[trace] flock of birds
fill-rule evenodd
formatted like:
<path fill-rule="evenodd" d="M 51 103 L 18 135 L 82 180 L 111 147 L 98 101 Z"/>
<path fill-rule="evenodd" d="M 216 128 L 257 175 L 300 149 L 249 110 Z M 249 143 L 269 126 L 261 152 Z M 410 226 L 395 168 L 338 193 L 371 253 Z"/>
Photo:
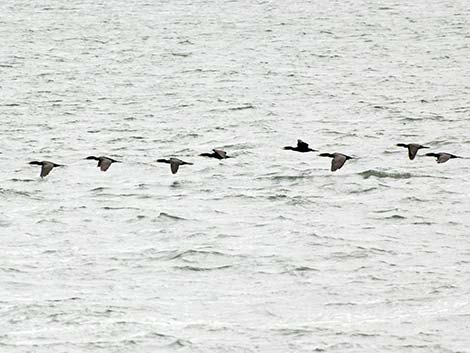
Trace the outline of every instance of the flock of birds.
<path fill-rule="evenodd" d="M 320 153 L 319 156 L 332 158 L 331 171 L 333 172 L 341 168 L 347 160 L 358 158 L 339 153 L 335 153 Z M 97 167 L 105 173 L 113 163 L 120 163 L 122 162 L 106 156 L 89 156 L 84 159 L 98 161 Z M 62 167 L 63 165 L 48 161 L 32 161 L 28 164 L 35 165 L 40 165 L 41 167 L 40 177 L 43 178 L 47 176 L 55 167 Z M 176 174 L 180 166 L 185 165 L 191 165 L 194 163 L 186 162 L 178 158 L 173 157 L 168 159 L 157 159 L 157 162 L 170 164 L 171 173 Z M 416 156 L 419 150 L 430 148 L 416 143 L 404 144 L 401 143 L 396 146 L 407 148 L 409 159 L 413 160 Z M 299 139 L 296 146 L 287 146 L 282 149 L 304 153 L 309 152 L 319 152 L 309 147 L 309 144 Z M 438 163 L 444 163 L 451 159 L 460 158 L 466 158 L 443 152 L 438 153 L 427 153 L 423 156 L 435 157 Z M 213 149 L 213 153 L 203 153 L 199 156 L 214 158 L 220 160 L 230 158 L 226 152 L 220 149 Z"/>

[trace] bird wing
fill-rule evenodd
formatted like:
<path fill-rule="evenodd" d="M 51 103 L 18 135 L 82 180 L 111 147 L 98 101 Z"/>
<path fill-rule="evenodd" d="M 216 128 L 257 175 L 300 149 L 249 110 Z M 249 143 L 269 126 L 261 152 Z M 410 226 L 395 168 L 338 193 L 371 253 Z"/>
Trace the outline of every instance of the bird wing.
<path fill-rule="evenodd" d="M 99 160 L 99 165 L 98 165 L 103 172 L 107 171 L 110 166 L 112 163 L 111 159 L 103 158 Z"/>
<path fill-rule="evenodd" d="M 42 164 L 40 177 L 42 178 L 48 175 L 50 172 L 54 167 L 54 165 L 53 164 L 49 162 L 46 162 Z"/>
<path fill-rule="evenodd" d="M 222 159 L 226 158 L 226 152 L 222 150 L 218 149 L 213 149 L 213 152 L 217 155 Z"/>
<path fill-rule="evenodd" d="M 336 154 L 332 160 L 331 169 L 333 172 L 339 169 L 343 166 L 346 161 L 346 156 L 340 154 Z"/>
<path fill-rule="evenodd" d="M 302 147 L 304 148 L 308 148 L 309 145 L 307 145 L 309 144 L 299 139 L 297 141 L 297 147 L 302 148 Z"/>
<path fill-rule="evenodd" d="M 176 159 L 171 159 L 170 162 L 171 172 L 174 174 L 176 174 L 178 170 L 180 165 L 182 164 L 180 160 Z"/>
<path fill-rule="evenodd" d="M 437 158 L 437 163 L 443 163 L 448 161 L 451 157 L 451 155 L 447 153 L 440 153 Z"/>
<path fill-rule="evenodd" d="M 415 158 L 418 151 L 420 147 L 419 145 L 411 144 L 408 147 L 408 151 L 409 159 L 412 160 Z"/>

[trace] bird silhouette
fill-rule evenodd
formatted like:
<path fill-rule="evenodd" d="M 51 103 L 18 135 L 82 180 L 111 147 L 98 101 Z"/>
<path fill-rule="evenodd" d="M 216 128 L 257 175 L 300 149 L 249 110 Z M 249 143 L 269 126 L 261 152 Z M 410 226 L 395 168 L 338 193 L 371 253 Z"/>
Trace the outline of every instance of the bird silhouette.
<path fill-rule="evenodd" d="M 219 160 L 223 159 L 232 158 L 231 156 L 228 156 L 226 152 L 220 149 L 212 149 L 213 153 L 203 153 L 199 155 L 201 156 L 213 158 L 219 159 Z"/>
<path fill-rule="evenodd" d="M 32 161 L 28 163 L 31 165 L 40 165 L 41 167 L 40 177 L 43 178 L 47 176 L 51 171 L 53 168 L 58 167 L 62 167 L 63 165 L 58 164 L 48 161 Z"/>
<path fill-rule="evenodd" d="M 400 143 L 396 146 L 407 148 L 408 150 L 408 155 L 410 160 L 413 160 L 416 156 L 419 149 L 426 149 L 431 147 L 429 147 L 418 144 L 413 143 L 409 144 L 404 144 Z"/>
<path fill-rule="evenodd" d="M 347 160 L 354 159 L 354 157 L 351 157 L 341 153 L 332 153 L 334 154 L 326 153 L 322 153 L 318 156 L 334 158 L 332 160 L 331 167 L 331 171 L 333 172 L 339 169 L 344 165 Z"/>
<path fill-rule="evenodd" d="M 440 152 L 438 153 L 426 153 L 425 156 L 431 157 L 435 157 L 438 164 L 444 163 L 451 159 L 460 158 L 460 159 L 464 159 L 465 157 L 458 156 L 448 153 L 444 152 Z"/>
<path fill-rule="evenodd" d="M 174 174 L 176 174 L 178 170 L 181 165 L 193 165 L 193 163 L 183 161 L 180 159 L 172 157 L 173 158 L 167 159 L 158 159 L 157 162 L 161 163 L 165 163 L 170 164 L 171 172 Z"/>
<path fill-rule="evenodd" d="M 297 146 L 295 147 L 290 146 L 286 146 L 282 149 L 286 150 L 290 150 L 304 153 L 307 152 L 314 152 L 318 150 L 310 149 L 308 143 L 305 142 L 299 139 L 297 141 Z"/>
<path fill-rule="evenodd" d="M 122 163 L 109 157 L 103 156 L 98 157 L 94 156 L 88 156 L 88 157 L 84 159 L 90 160 L 94 160 L 98 161 L 97 167 L 100 167 L 100 170 L 104 172 L 108 170 L 112 163 Z"/>

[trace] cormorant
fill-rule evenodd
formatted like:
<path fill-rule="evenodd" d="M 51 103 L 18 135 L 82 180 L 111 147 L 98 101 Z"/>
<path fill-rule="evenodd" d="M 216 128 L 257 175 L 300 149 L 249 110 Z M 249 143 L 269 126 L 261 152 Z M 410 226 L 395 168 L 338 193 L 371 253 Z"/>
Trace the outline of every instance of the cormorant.
<path fill-rule="evenodd" d="M 31 165 L 39 165 L 41 166 L 41 170 L 40 177 L 43 178 L 49 174 L 53 168 L 64 166 L 48 161 L 32 161 L 28 163 Z"/>
<path fill-rule="evenodd" d="M 400 147 L 404 147 L 408 149 L 408 155 L 410 160 L 413 160 L 416 156 L 419 149 L 426 149 L 431 147 L 424 146 L 419 144 L 410 143 L 412 144 L 404 144 L 400 143 L 396 145 Z"/>
<path fill-rule="evenodd" d="M 457 156 L 449 153 L 442 152 L 438 152 L 440 153 L 426 153 L 425 156 L 434 157 L 436 158 L 437 163 L 444 163 L 448 161 L 449 159 L 460 158 L 466 158 L 464 157 Z"/>
<path fill-rule="evenodd" d="M 157 162 L 162 163 L 166 163 L 170 164 L 172 174 L 176 174 L 178 170 L 180 165 L 193 165 L 193 163 L 186 162 L 181 160 L 173 157 L 169 159 L 158 159 Z"/>
<path fill-rule="evenodd" d="M 295 147 L 290 146 L 286 146 L 282 149 L 286 150 L 290 150 L 304 153 L 307 152 L 313 152 L 318 151 L 310 148 L 309 149 L 309 145 L 303 141 L 299 139 L 297 141 L 297 146 Z"/>
<path fill-rule="evenodd" d="M 347 160 L 353 159 L 355 158 L 339 153 L 332 153 L 334 154 L 326 153 L 322 153 L 318 156 L 334 158 L 332 160 L 331 167 L 331 171 L 333 172 L 339 169 L 344 165 Z"/>
<path fill-rule="evenodd" d="M 94 156 L 89 156 L 85 159 L 90 160 L 94 160 L 98 161 L 97 167 L 100 167 L 101 171 L 106 172 L 112 163 L 122 163 L 109 157 L 103 156 L 98 157 Z"/>
<path fill-rule="evenodd" d="M 221 159 L 232 158 L 232 157 L 227 155 L 225 151 L 218 149 L 212 149 L 213 153 L 203 153 L 199 155 L 201 156 L 215 158 L 221 160 Z"/>

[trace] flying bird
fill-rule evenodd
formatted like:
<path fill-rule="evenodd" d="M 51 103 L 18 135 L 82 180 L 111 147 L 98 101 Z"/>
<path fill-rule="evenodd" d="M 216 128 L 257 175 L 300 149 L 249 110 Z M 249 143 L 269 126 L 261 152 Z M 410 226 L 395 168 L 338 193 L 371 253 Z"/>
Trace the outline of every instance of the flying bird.
<path fill-rule="evenodd" d="M 297 146 L 295 147 L 290 146 L 286 146 L 282 149 L 286 150 L 290 150 L 304 153 L 307 152 L 314 152 L 318 150 L 310 149 L 308 143 L 305 142 L 299 139 L 297 141 Z"/>
<path fill-rule="evenodd" d="M 48 161 L 32 161 L 28 163 L 31 165 L 39 165 L 41 166 L 41 170 L 40 177 L 43 178 L 49 174 L 53 168 L 64 166 L 62 165 L 58 164 Z"/>
<path fill-rule="evenodd" d="M 419 144 L 410 143 L 412 144 L 404 144 L 400 143 L 396 146 L 407 148 L 408 150 L 408 155 L 410 160 L 413 160 L 416 156 L 419 149 L 426 149 L 431 147 L 424 146 Z"/>
<path fill-rule="evenodd" d="M 228 156 L 226 152 L 220 149 L 212 149 L 213 153 L 203 153 L 199 155 L 201 156 L 213 158 L 219 159 L 219 160 L 223 159 L 232 158 L 231 156 Z"/>
<path fill-rule="evenodd" d="M 103 156 L 98 157 L 94 156 L 89 156 L 84 159 L 90 160 L 94 160 L 98 161 L 97 167 L 100 167 L 100 170 L 104 172 L 108 170 L 112 163 L 122 163 L 109 157 Z"/>
<path fill-rule="evenodd" d="M 161 163 L 165 163 L 170 164 L 170 166 L 172 174 L 176 174 L 178 170 L 181 165 L 193 165 L 193 163 L 183 161 L 177 158 L 171 157 L 173 158 L 167 159 L 158 159 L 157 162 Z"/>
<path fill-rule="evenodd" d="M 447 162 L 449 159 L 462 158 L 462 159 L 466 157 L 457 156 L 449 153 L 442 152 L 438 152 L 440 153 L 426 153 L 425 156 L 434 157 L 435 157 L 438 164 Z"/>
<path fill-rule="evenodd" d="M 326 153 L 322 153 L 318 156 L 334 158 L 332 160 L 331 167 L 331 171 L 333 172 L 339 169 L 344 165 L 347 160 L 354 159 L 354 157 L 352 157 L 339 153 L 332 153 L 334 154 Z"/>

